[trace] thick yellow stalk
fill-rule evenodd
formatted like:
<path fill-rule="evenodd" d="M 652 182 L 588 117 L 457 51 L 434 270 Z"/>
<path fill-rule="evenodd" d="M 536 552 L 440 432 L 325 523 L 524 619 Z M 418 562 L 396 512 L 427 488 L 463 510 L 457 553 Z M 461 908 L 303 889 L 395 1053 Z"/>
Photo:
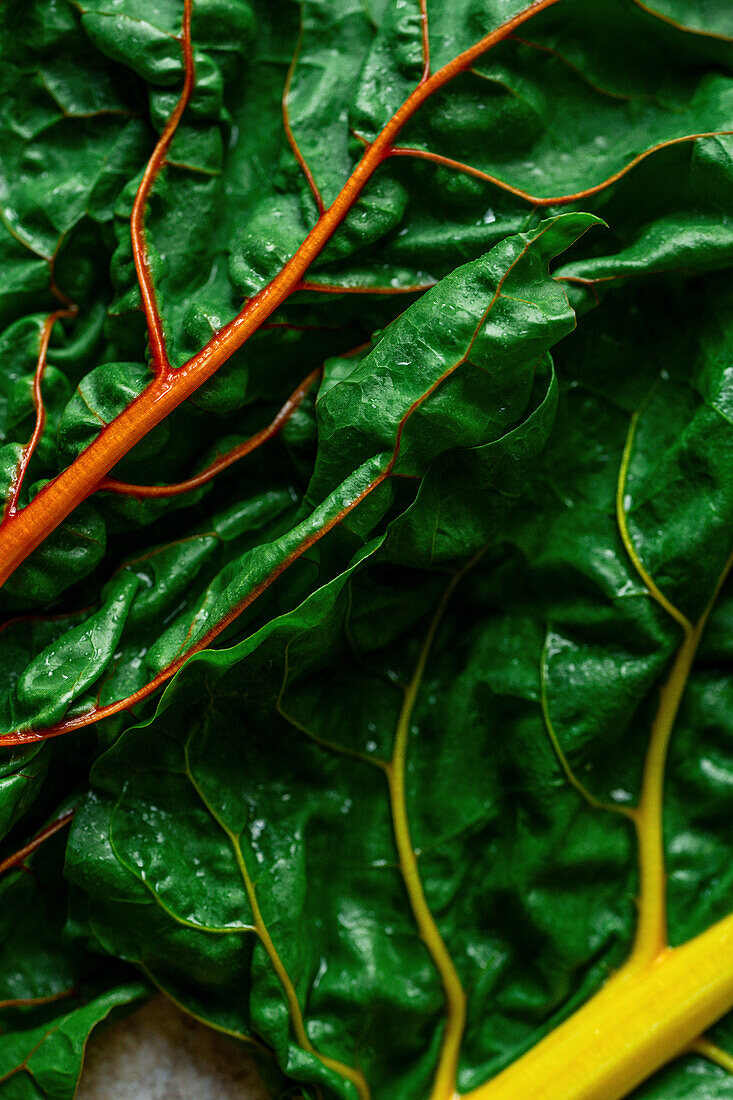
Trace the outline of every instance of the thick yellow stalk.
<path fill-rule="evenodd" d="M 733 916 L 729 916 L 680 948 L 668 949 L 644 969 L 624 971 L 610 981 L 600 992 L 528 1052 L 491 1081 L 465 1095 L 464 1100 L 524 1100 L 533 1096 L 548 1100 L 621 1100 L 663 1065 L 684 1051 L 733 1005 Z"/>

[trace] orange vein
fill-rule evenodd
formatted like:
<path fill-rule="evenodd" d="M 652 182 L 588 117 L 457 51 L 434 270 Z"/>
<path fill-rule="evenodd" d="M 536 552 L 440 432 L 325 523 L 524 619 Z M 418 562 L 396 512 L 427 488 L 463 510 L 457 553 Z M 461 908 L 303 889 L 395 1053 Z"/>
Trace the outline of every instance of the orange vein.
<path fill-rule="evenodd" d="M 654 18 L 666 23 L 678 30 L 688 34 L 717 39 L 726 42 L 733 42 L 733 36 L 727 35 L 723 33 L 689 27 L 667 15 L 659 11 L 641 0 L 631 0 L 634 4 L 643 11 Z"/>
<path fill-rule="evenodd" d="M 639 94 L 635 95 L 614 92 L 593 82 L 584 71 L 558 50 L 548 45 L 530 40 L 518 35 L 514 35 L 510 38 L 522 46 L 545 53 L 559 61 L 569 69 L 594 91 L 603 96 L 622 101 L 630 101 L 636 98 L 644 98 Z M 477 74 L 484 78 L 484 74 L 478 71 Z"/>
<path fill-rule="evenodd" d="M 535 206 L 561 205 L 587 198 L 599 193 L 621 179 L 635 167 L 657 151 L 683 143 L 711 137 L 730 136 L 733 130 L 720 130 L 686 135 L 660 142 L 632 158 L 626 165 L 599 183 L 588 188 L 573 193 L 547 197 L 534 195 L 503 180 L 499 177 L 449 157 L 420 148 L 397 146 L 392 148 L 389 155 L 410 157 L 426 160 L 485 181 Z"/>
<path fill-rule="evenodd" d="M 80 991 L 76 985 L 56 993 L 43 996 L 24 998 L 11 998 L 0 1001 L 0 1009 L 40 1006 L 50 1004 L 74 996 Z"/>
<path fill-rule="evenodd" d="M 590 276 L 570 275 L 556 275 L 557 281 L 581 285 L 590 289 L 594 294 L 596 301 L 600 300 L 596 288 L 597 284 L 633 278 L 639 274 L 637 271 L 630 270 L 607 275 Z M 686 272 L 690 270 L 690 265 L 677 265 L 647 269 L 643 274 L 648 277 L 659 274 Z"/>
<path fill-rule="evenodd" d="M 290 64 L 287 73 L 282 96 L 282 114 L 283 126 L 287 140 L 306 180 L 316 203 L 319 216 L 323 215 L 325 206 L 313 173 L 294 135 L 290 121 L 288 106 L 292 82 L 302 46 L 303 33 L 302 6 L 301 8 L 301 20 L 297 44 Z"/>
<path fill-rule="evenodd" d="M 42 393 L 42 384 L 46 369 L 48 349 L 53 328 L 60 318 L 75 316 L 77 311 L 75 305 L 67 308 L 56 310 L 48 316 L 41 331 L 40 348 L 34 375 L 32 393 L 35 416 L 35 424 L 29 441 L 23 448 L 13 479 L 10 486 L 3 517 L 17 513 L 17 505 L 25 474 L 43 433 L 46 419 L 46 413 Z"/>
<path fill-rule="evenodd" d="M 0 863 L 0 875 L 13 868 L 21 866 L 26 858 L 30 855 L 48 839 L 53 835 L 70 824 L 75 812 L 73 808 L 66 811 L 55 820 L 43 829 L 27 844 Z"/>
<path fill-rule="evenodd" d="M 138 498 L 158 498 L 178 495 L 202 486 L 211 480 L 220 472 L 255 450 L 263 444 L 278 435 L 321 375 L 321 368 L 317 368 L 304 379 L 283 405 L 269 425 L 224 454 L 220 455 L 201 471 L 185 481 L 166 485 L 141 485 L 129 483 L 106 477 L 99 485 L 99 489 Z"/>
<path fill-rule="evenodd" d="M 191 37 L 192 0 L 184 0 L 184 9 L 181 42 L 184 64 L 184 83 L 179 99 L 160 136 L 146 167 L 133 204 L 130 226 L 133 256 L 147 325 L 153 372 L 157 375 L 163 375 L 170 371 L 170 364 L 167 353 L 162 320 L 159 312 L 156 293 L 150 268 L 145 232 L 145 212 L 151 188 L 164 164 L 171 143 L 194 87 L 195 73 Z"/>
<path fill-rule="evenodd" d="M 190 657 L 204 649 L 265 591 L 289 566 L 335 527 L 391 474 L 389 467 L 378 475 L 340 512 L 328 521 L 317 531 L 309 535 L 250 592 L 247 597 L 233 608 L 195 643 L 188 651 L 182 654 L 162 670 L 150 681 L 125 698 L 62 721 L 42 731 L 26 730 L 0 734 L 0 746 L 8 746 L 42 741 L 88 725 L 123 710 L 131 709 L 139 702 L 148 697 L 174 675 Z"/>

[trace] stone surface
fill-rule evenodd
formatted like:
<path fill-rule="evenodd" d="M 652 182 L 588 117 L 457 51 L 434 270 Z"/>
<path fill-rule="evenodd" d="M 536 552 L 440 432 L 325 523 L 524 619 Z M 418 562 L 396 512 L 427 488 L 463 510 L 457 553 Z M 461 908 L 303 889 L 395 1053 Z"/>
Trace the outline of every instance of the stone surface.
<path fill-rule="evenodd" d="M 158 996 L 129 1017 L 92 1036 L 89 1042 L 77 1100 L 230 1100 L 268 1100 L 256 1070 L 242 1046 L 185 1015 L 162 996 Z"/>

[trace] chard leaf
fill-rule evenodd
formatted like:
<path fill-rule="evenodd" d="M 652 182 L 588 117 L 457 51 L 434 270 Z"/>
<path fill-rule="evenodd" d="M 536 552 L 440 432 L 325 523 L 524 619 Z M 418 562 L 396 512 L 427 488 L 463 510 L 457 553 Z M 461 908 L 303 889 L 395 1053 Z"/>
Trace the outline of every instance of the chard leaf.
<path fill-rule="evenodd" d="M 510 1100 L 536 1093 L 544 1100 L 712 1100 L 732 1092 L 731 673 L 733 614 L 732 60 L 729 0 L 157 0 L 6 0 L 0 6 L 0 661 L 0 1096 L 72 1100 L 89 1032 L 158 986 L 187 1012 L 270 1059 L 274 1092 L 318 1100 Z"/>
<path fill-rule="evenodd" d="M 68 716 L 73 721 L 94 707 L 109 706 L 175 671 L 180 661 L 251 606 L 289 566 L 343 523 L 364 540 L 384 537 L 385 521 L 393 523 L 390 538 L 404 558 L 451 559 L 475 552 L 490 539 L 550 432 L 557 393 L 546 351 L 573 327 L 574 317 L 562 287 L 550 276 L 548 263 L 595 222 L 588 215 L 568 214 L 547 221 L 532 232 L 512 238 L 481 259 L 459 269 L 403 314 L 346 377 L 332 385 L 316 406 L 319 448 L 311 481 L 293 525 L 291 495 L 271 492 L 249 501 L 250 518 L 233 527 L 215 519 L 213 532 L 157 549 L 149 559 L 154 573 L 140 576 L 140 558 L 129 562 L 102 593 L 100 607 L 71 628 L 60 622 L 54 639 L 24 670 L 7 704 L 7 719 L 33 731 L 59 725 L 73 701 L 80 700 Z M 117 366 L 99 368 L 67 408 L 58 432 L 69 440 L 86 430 L 119 395 L 118 380 L 124 373 Z M 429 470 L 422 493 L 401 522 L 391 481 L 403 477 L 418 485 Z M 451 480 L 461 485 L 448 514 L 435 494 Z M 475 520 L 466 491 L 487 496 L 480 520 Z M 176 563 L 172 577 L 159 579 L 169 561 Z M 337 565 L 322 562 L 324 581 Z M 275 536 L 269 543 L 263 536 L 268 527 Z M 217 552 L 215 536 L 225 545 Z"/>
<path fill-rule="evenodd" d="M 107 949 L 138 959 L 157 928 L 218 960 L 227 941 L 228 973 L 250 956 L 238 931 L 212 933 L 253 917 L 249 881 L 264 925 L 252 932 L 248 1014 L 228 1015 L 228 995 L 219 983 L 208 984 L 208 1017 L 216 1025 L 257 1033 L 274 1048 L 286 1073 L 343 1097 L 360 1094 L 348 1072 L 362 1072 L 374 1095 L 428 1095 L 455 1012 L 444 998 L 445 967 L 453 967 L 467 998 L 468 1019 L 459 1051 L 458 1084 L 463 1093 L 487 1080 L 593 993 L 630 951 L 634 932 L 638 853 L 623 809 L 637 802 L 656 696 L 681 630 L 645 586 L 622 538 L 615 504 L 632 418 L 640 410 L 623 499 L 634 551 L 690 616 L 699 616 L 725 566 L 733 491 L 728 481 L 730 425 L 715 409 L 725 403 L 729 371 L 719 341 L 730 311 L 726 289 L 698 307 L 696 335 L 670 327 L 673 299 L 650 330 L 648 313 L 611 297 L 560 350 L 561 389 L 557 427 L 519 506 L 505 518 L 494 546 L 457 583 L 443 611 L 411 706 L 407 747 L 396 750 L 420 653 L 450 576 L 389 566 L 381 550 L 237 647 L 201 656 L 169 688 L 151 725 L 127 732 L 95 769 L 86 830 L 72 838 L 72 874 L 84 893 L 88 926 L 115 937 L 112 883 L 128 897 L 125 936 Z M 670 766 L 667 796 L 670 936 L 680 943 L 728 913 L 730 896 L 724 816 L 729 810 L 729 785 L 714 754 L 715 722 L 696 711 L 703 699 L 719 716 L 720 687 L 713 648 L 693 672 Z M 430 949 L 400 871 L 399 806 L 384 771 L 397 751 L 405 751 L 405 794 L 411 842 L 428 906 L 447 954 Z M 226 871 L 227 887 L 206 888 L 206 875 L 168 876 L 165 852 L 179 843 L 183 831 L 200 864 Z M 698 1059 L 665 1070 L 663 1088 L 719 1088 L 720 1068 Z M 95 829 L 112 835 L 105 880 L 97 886 L 86 838 Z M 704 469 L 707 492 L 691 524 L 688 499 L 677 490 L 687 469 Z M 201 972 L 186 974 L 186 962 L 165 981 L 202 1010 Z M 606 332 L 637 348 L 633 367 L 620 385 L 612 370 L 619 349 Z M 401 1023 L 388 1034 L 376 1027 L 389 996 L 389 1016 Z M 141 817 L 163 842 L 163 852 L 141 833 Z M 167 774 L 170 801 L 160 804 L 160 770 Z M 191 701 L 208 695 L 206 710 L 191 718 Z M 703 564 L 691 534 L 711 549 Z M 329 854 L 337 844 L 346 855 L 336 867 Z M 144 964 L 160 975 L 160 959 L 146 955 Z M 711 729 L 711 747 L 699 744 L 702 729 Z M 638 1095 L 660 1096 L 655 1080 Z M 325 1058 L 343 1064 L 339 1081 Z M 273 741 L 288 748 L 275 759 Z M 690 759 L 698 762 L 691 788 Z"/>

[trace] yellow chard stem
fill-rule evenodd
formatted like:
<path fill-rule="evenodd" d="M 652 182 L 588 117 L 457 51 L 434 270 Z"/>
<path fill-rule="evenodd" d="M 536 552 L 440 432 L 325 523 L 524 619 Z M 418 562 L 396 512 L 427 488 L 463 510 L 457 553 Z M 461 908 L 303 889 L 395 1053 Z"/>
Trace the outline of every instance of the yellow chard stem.
<path fill-rule="evenodd" d="M 652 963 L 667 946 L 666 896 L 666 878 L 663 827 L 664 782 L 667 756 L 674 725 L 704 629 L 733 563 L 732 554 L 723 568 L 710 601 L 695 626 L 686 625 L 684 639 L 678 651 L 668 677 L 661 689 L 658 709 L 653 723 L 650 742 L 645 764 L 641 798 L 633 816 L 637 829 L 640 875 L 639 917 L 633 951 L 623 970 L 631 971 Z"/>
<path fill-rule="evenodd" d="M 663 1065 L 684 1051 L 733 1004 L 733 915 L 680 948 L 667 948 L 666 909 L 666 881 L 663 839 L 663 792 L 666 758 L 673 727 L 703 629 L 722 582 L 722 577 L 712 601 L 696 626 L 687 632 L 662 689 L 650 740 L 639 807 L 633 813 L 638 835 L 640 868 L 639 919 L 633 952 L 625 965 L 595 996 L 495 1079 L 466 1095 L 463 1100 L 516 1100 L 540 1091 L 543 1100 L 619 1100 Z"/>
<path fill-rule="evenodd" d="M 639 914 L 633 951 L 624 969 L 632 970 L 650 965 L 667 946 L 666 879 L 663 826 L 664 781 L 667 757 L 672 731 L 698 646 L 704 624 L 702 619 L 697 627 L 687 633 L 678 651 L 668 677 L 661 689 L 659 703 L 652 727 L 649 749 L 646 757 L 640 802 L 633 816 L 637 831 L 640 875 Z"/>
<path fill-rule="evenodd" d="M 517 1061 L 491 1081 L 466 1095 L 463 1100 L 522 1100 L 526 1097 L 541 1096 L 543 1100 L 621 1100 L 654 1072 L 690 1047 L 700 1034 L 725 1013 L 733 1002 L 733 916 L 728 917 L 681 947 L 667 950 L 652 964 L 640 970 L 625 971 L 609 981 L 606 987 Z"/>
<path fill-rule="evenodd" d="M 646 758 L 639 806 L 629 814 L 635 822 L 638 841 L 640 878 L 639 915 L 633 950 L 627 962 L 594 997 L 494 1079 L 466 1094 L 462 1100 L 519 1100 L 538 1095 L 544 1100 L 621 1100 L 665 1064 L 686 1051 L 695 1051 L 733 1071 L 733 1058 L 699 1036 L 733 1006 L 733 913 L 683 946 L 668 948 L 663 812 L 664 782 L 668 751 L 674 725 L 705 626 L 733 564 L 733 554 L 724 565 L 708 605 L 695 625 L 669 601 L 645 568 L 630 536 L 626 504 L 626 484 L 639 413 L 632 420 L 620 468 L 616 505 L 619 534 L 632 564 L 653 599 L 682 627 L 684 636 L 660 693 Z M 562 763 L 564 758 L 549 721 L 543 682 L 543 714 Z M 567 764 L 563 764 L 568 781 L 588 799 Z"/>

